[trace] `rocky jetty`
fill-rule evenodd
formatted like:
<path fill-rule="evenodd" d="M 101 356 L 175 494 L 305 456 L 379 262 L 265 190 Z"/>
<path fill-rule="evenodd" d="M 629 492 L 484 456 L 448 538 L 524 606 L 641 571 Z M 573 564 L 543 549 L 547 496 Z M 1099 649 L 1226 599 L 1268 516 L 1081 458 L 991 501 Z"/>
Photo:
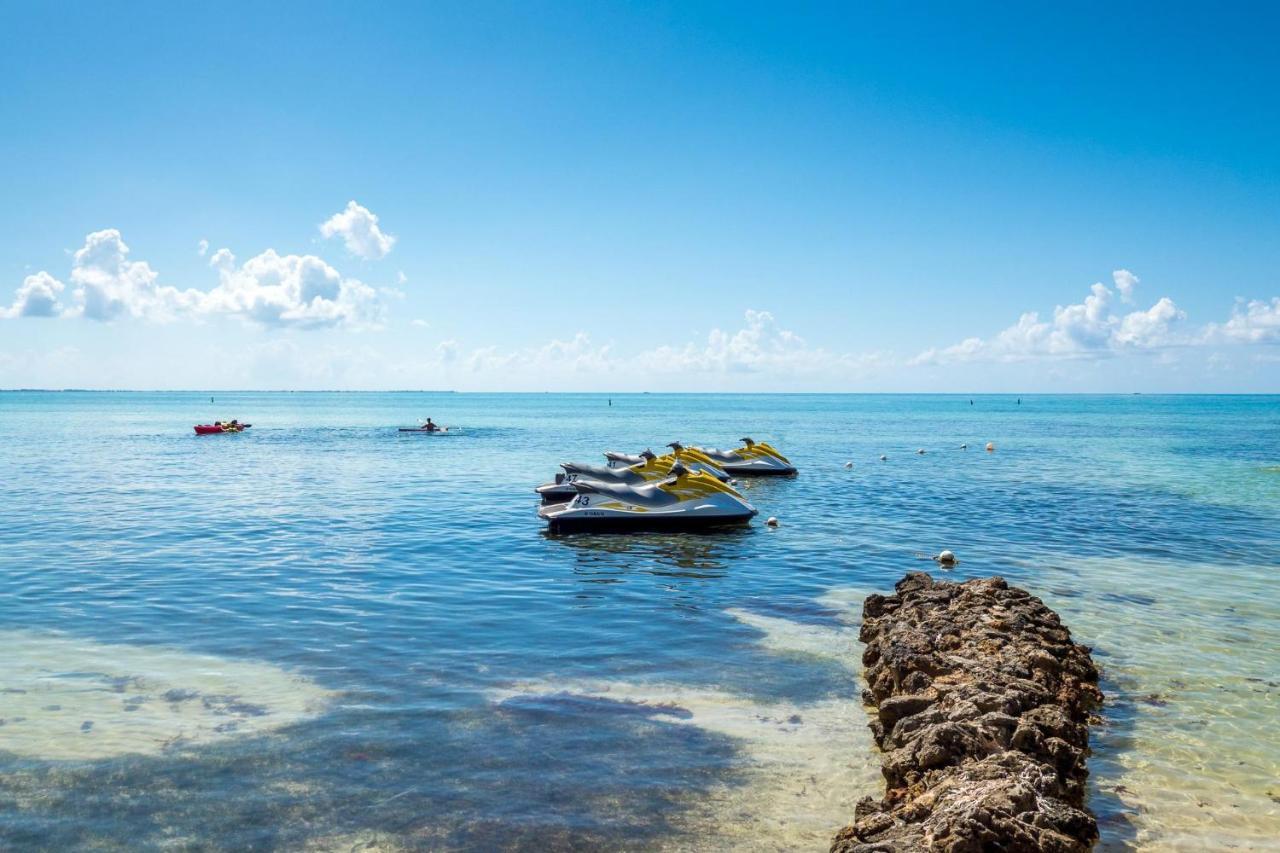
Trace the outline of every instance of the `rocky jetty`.
<path fill-rule="evenodd" d="M 880 801 L 867 797 L 855 807 L 855 822 L 837 833 L 832 853 L 887 853 L 891 851 L 1048 851 L 1070 853 L 1089 850 L 1098 839 L 1096 820 L 1084 807 L 1089 718 L 1101 701 L 1097 672 L 1087 647 L 1075 643 L 1057 615 L 1037 598 L 997 577 L 956 583 L 937 581 L 925 573 L 910 573 L 896 585 L 895 596 L 870 595 L 865 601 L 860 639 L 865 645 L 865 702 L 875 710 L 871 728 L 881 751 L 886 793 Z"/>

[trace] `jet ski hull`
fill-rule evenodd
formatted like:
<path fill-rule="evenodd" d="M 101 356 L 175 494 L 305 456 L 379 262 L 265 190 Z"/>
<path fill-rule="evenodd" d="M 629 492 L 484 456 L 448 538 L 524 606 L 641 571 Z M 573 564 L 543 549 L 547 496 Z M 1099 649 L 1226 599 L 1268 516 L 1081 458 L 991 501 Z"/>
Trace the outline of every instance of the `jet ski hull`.
<path fill-rule="evenodd" d="M 536 491 L 540 496 L 544 505 L 559 504 L 569 502 L 579 494 L 573 484 L 569 482 L 560 482 L 556 483 L 550 483 L 537 487 Z"/>
<path fill-rule="evenodd" d="M 715 530 L 746 526 L 756 513 L 752 512 L 716 516 L 678 513 L 631 513 L 600 511 L 567 512 L 558 505 L 550 505 L 541 508 L 539 513 L 548 524 L 549 531 L 555 533 L 580 533 L 685 532 Z"/>
<path fill-rule="evenodd" d="M 732 476 L 794 476 L 798 473 L 796 468 L 792 466 L 759 465 L 752 463 L 720 463 L 722 469 Z"/>
<path fill-rule="evenodd" d="M 687 518 L 623 518 L 603 520 L 574 519 L 552 520 L 548 522 L 548 532 L 560 534 L 596 533 L 650 533 L 703 532 L 746 527 L 750 520 L 749 516 L 741 519 L 717 521 Z"/>
<path fill-rule="evenodd" d="M 735 493 L 720 491 L 661 506 L 646 506 L 629 502 L 624 494 L 582 494 L 575 500 L 565 504 L 545 505 L 539 508 L 539 514 L 554 532 L 608 532 L 702 530 L 746 525 L 758 512 Z M 593 484 L 579 483 L 585 488 L 591 488 Z"/>
<path fill-rule="evenodd" d="M 796 467 L 768 444 L 755 444 L 744 438 L 749 443 L 744 448 L 729 451 L 703 447 L 691 448 L 700 452 L 731 476 L 795 476 L 798 472 Z"/>

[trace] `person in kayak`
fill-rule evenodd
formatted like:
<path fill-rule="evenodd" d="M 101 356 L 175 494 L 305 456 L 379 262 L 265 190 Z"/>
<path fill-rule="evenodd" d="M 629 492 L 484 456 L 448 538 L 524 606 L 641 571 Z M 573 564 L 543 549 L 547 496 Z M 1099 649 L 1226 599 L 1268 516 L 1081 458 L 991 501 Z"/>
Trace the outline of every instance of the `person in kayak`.
<path fill-rule="evenodd" d="M 428 432 L 434 432 L 439 430 L 439 427 L 433 423 L 432 419 L 429 416 L 422 428 L 422 429 Z"/>

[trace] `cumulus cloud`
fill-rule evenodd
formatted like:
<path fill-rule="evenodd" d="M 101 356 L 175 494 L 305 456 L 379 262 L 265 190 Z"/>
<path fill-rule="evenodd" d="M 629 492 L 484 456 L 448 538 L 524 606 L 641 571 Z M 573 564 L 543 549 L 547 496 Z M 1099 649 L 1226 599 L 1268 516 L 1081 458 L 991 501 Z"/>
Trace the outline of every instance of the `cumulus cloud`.
<path fill-rule="evenodd" d="M 51 316 L 75 316 L 102 322 L 128 318 L 157 322 L 232 315 L 264 325 L 308 328 L 340 326 L 367 327 L 381 324 L 383 309 L 378 291 L 357 279 L 344 277 L 322 259 L 311 255 L 280 254 L 271 248 L 239 265 L 230 249 L 218 249 L 209 259 L 209 265 L 218 272 L 218 283 L 210 290 L 180 289 L 158 283 L 158 273 L 145 261 L 131 260 L 129 247 L 115 228 L 87 234 L 84 246 L 73 254 L 71 271 L 72 301 L 68 307 L 59 302 L 65 285 L 45 271 L 25 278 L 9 308 L 0 308 L 0 318 Z"/>
<path fill-rule="evenodd" d="M 144 261 L 129 261 L 130 250 L 117 229 L 108 229 L 88 234 L 82 248 L 75 252 L 70 278 L 75 287 L 74 296 L 77 303 L 73 311 L 89 319 L 106 321 L 125 316 L 163 321 L 198 310 L 202 296 L 199 291 L 178 289 L 157 284 L 157 273 Z"/>
<path fill-rule="evenodd" d="M 220 248 L 209 259 L 208 265 L 213 268 L 221 271 L 232 270 L 235 266 L 235 256 L 228 248 Z"/>
<path fill-rule="evenodd" d="M 265 325 L 311 328 L 342 325 L 371 326 L 381 322 L 381 308 L 376 290 L 356 279 L 343 278 L 338 271 L 317 257 L 309 255 L 281 255 L 271 248 L 237 267 L 229 252 L 219 260 L 219 285 L 203 297 L 202 313 L 239 315 Z"/>
<path fill-rule="evenodd" d="M 706 373 L 793 373 L 808 374 L 830 371 L 856 372 L 884 362 L 888 357 L 881 353 L 852 354 L 836 353 L 810 346 L 803 338 L 792 331 L 780 327 L 771 312 L 749 309 L 745 311 L 743 327 L 731 333 L 713 328 L 704 342 L 660 346 L 643 353 L 637 359 L 638 364 L 648 370 L 665 373 L 689 372 Z"/>
<path fill-rule="evenodd" d="M 457 364 L 470 373 L 509 377 L 519 373 L 553 377 L 567 374 L 609 376 L 620 382 L 635 382 L 656 374 L 677 374 L 702 377 L 715 382 L 714 376 L 759 375 L 782 379 L 836 375 L 850 378 L 863 374 L 869 369 L 889 363 L 890 357 L 883 353 L 855 354 L 835 353 L 808 345 L 799 335 L 778 325 L 771 312 L 747 309 L 742 327 L 734 331 L 712 330 L 704 341 L 666 344 L 629 356 L 619 353 L 613 343 L 597 344 L 586 331 L 579 331 L 569 338 L 555 339 L 539 345 L 514 349 L 492 346 L 477 348 L 462 356 L 456 341 L 446 341 L 437 348 L 436 365 Z"/>
<path fill-rule="evenodd" d="M 326 239 L 341 237 L 347 250 L 353 255 L 365 259 L 375 260 L 385 257 L 391 250 L 396 240 L 394 236 L 384 233 L 378 226 L 378 217 L 366 208 L 351 200 L 343 211 L 336 214 L 319 226 L 322 236 Z"/>
<path fill-rule="evenodd" d="M 1119 269 L 1112 272 L 1114 284 L 1119 293 L 1123 302 L 1128 303 L 1133 301 L 1133 290 L 1140 281 L 1138 277 L 1127 269 Z"/>
<path fill-rule="evenodd" d="M 204 257 L 207 253 L 210 245 L 207 239 L 202 239 L 198 241 L 197 248 L 197 253 L 200 257 Z"/>
<path fill-rule="evenodd" d="M 17 290 L 13 304 L 8 309 L 0 308 L 0 317 L 8 318 L 27 317 L 57 317 L 63 310 L 58 298 L 65 288 L 64 284 L 45 271 L 41 271 L 35 274 L 27 276 Z"/>
<path fill-rule="evenodd" d="M 498 374 L 515 371 L 533 372 L 546 371 L 581 373 L 597 373 L 610 371 L 618 365 L 612 354 L 612 344 L 596 346 L 586 332 L 579 331 L 569 340 L 554 339 L 542 345 L 511 350 L 490 346 L 473 350 L 465 360 L 465 366 L 472 372 Z M 456 359 L 456 342 L 448 341 L 441 345 L 452 353 L 450 360 Z"/>
<path fill-rule="evenodd" d="M 1149 309 L 1117 315 L 1112 309 L 1114 293 L 1101 283 L 1095 283 L 1081 303 L 1055 307 L 1051 320 L 1042 320 L 1037 312 L 1023 313 L 1017 322 L 990 339 L 971 337 L 949 347 L 928 349 L 911 360 L 909 364 L 934 364 L 961 361 L 986 360 L 1010 362 L 1035 358 L 1096 358 L 1131 352 L 1151 350 L 1191 342 L 1190 338 L 1179 333 L 1178 325 L 1186 316 L 1169 298 L 1163 297 Z M 1131 293 L 1137 277 L 1125 270 L 1115 272 L 1115 280 Z"/>
<path fill-rule="evenodd" d="M 1263 300 L 1240 301 L 1234 306 L 1231 317 L 1226 323 L 1211 325 L 1206 331 L 1206 339 L 1212 342 L 1217 341 L 1233 343 L 1280 343 L 1280 296 L 1267 301 Z"/>

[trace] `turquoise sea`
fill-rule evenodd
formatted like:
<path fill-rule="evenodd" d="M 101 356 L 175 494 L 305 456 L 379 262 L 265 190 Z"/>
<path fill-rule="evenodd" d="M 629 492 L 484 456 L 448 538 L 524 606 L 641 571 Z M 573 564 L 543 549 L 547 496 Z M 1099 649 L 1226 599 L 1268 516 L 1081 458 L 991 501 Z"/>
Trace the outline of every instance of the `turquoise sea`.
<path fill-rule="evenodd" d="M 856 633 L 861 598 L 914 570 L 938 570 L 925 556 L 950 547 L 960 556 L 955 578 L 998 573 L 1042 596 L 1096 652 L 1109 702 L 1094 733 L 1090 803 L 1101 819 L 1104 849 L 1280 849 L 1280 397 L 1110 396 L 757 396 L 348 393 L 7 393 L 0 403 L 0 849 L 824 849 L 862 795 L 881 793 L 860 690 Z M 800 467 L 797 479 L 747 481 L 746 496 L 781 525 L 710 535 L 548 537 L 536 516 L 534 488 L 564 460 L 602 462 L 601 450 L 657 449 L 670 440 L 728 446 L 744 435 L 772 442 Z M 195 437 L 191 425 L 232 416 L 255 425 L 243 435 Z M 464 431 L 440 438 L 396 432 L 426 415 Z"/>

